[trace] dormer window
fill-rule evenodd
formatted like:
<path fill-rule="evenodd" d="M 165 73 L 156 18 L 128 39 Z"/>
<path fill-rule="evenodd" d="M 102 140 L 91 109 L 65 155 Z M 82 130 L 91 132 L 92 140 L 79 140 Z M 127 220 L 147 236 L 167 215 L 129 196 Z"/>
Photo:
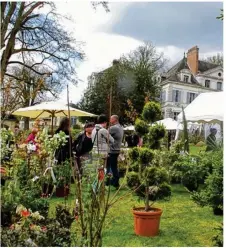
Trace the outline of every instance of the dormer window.
<path fill-rule="evenodd" d="M 210 88 L 210 80 L 205 80 L 205 87 Z"/>
<path fill-rule="evenodd" d="M 184 76 L 184 80 L 183 81 L 187 83 L 189 82 L 189 76 L 185 75 Z"/>

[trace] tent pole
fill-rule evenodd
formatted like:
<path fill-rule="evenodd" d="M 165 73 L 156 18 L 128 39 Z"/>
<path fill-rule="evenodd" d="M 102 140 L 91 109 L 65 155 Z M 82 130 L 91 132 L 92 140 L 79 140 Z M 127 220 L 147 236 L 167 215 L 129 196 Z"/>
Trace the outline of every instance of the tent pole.
<path fill-rule="evenodd" d="M 53 125 L 54 113 L 52 111 L 51 122 L 52 120 L 51 127 L 51 131 L 53 137 Z"/>

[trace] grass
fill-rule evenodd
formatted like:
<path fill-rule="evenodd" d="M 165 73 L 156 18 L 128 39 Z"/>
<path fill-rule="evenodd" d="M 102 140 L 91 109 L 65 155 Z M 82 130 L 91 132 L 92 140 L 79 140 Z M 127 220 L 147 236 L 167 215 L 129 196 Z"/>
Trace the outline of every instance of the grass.
<path fill-rule="evenodd" d="M 211 208 L 207 207 L 202 208 L 198 206 L 190 199 L 190 195 L 182 185 L 172 185 L 172 195 L 170 201 L 159 201 L 154 205 L 163 209 L 163 213 L 161 218 L 160 231 L 159 236 L 150 238 L 135 236 L 133 228 L 133 218 L 131 210 L 134 206 L 144 206 L 143 201 L 139 202 L 136 196 L 132 195 L 128 196 L 127 198 L 120 201 L 111 209 L 108 215 L 105 228 L 103 234 L 103 246 L 106 247 L 112 246 L 125 247 L 139 247 L 137 246 L 160 247 L 209 247 L 213 246 L 212 239 L 216 232 L 213 228 L 222 222 L 222 217 L 214 215 Z M 64 202 L 64 199 L 56 198 L 52 198 L 50 206 L 50 211 L 54 211 L 54 207 L 57 203 Z M 73 201 L 72 197 L 69 197 L 69 204 L 73 206 L 74 201 Z M 121 194 L 125 193 L 126 189 L 122 189 Z"/>
<path fill-rule="evenodd" d="M 194 155 L 198 155 L 200 153 L 198 152 L 205 151 L 206 150 L 206 146 L 200 147 L 198 147 L 194 145 L 190 144 L 189 146 L 190 152 L 190 154 Z"/>

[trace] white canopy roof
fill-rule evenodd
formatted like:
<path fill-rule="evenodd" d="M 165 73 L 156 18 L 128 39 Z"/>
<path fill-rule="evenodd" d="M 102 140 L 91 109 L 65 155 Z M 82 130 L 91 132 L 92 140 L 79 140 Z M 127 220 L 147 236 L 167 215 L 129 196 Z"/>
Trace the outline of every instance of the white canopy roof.
<path fill-rule="evenodd" d="M 210 93 L 203 93 L 198 96 L 195 100 L 184 109 L 186 119 L 188 122 L 209 123 L 215 123 L 223 121 L 224 115 L 224 93 L 222 92 L 212 92 Z M 178 116 L 178 122 L 183 122 L 183 116 L 182 111 Z"/>
<path fill-rule="evenodd" d="M 134 131 L 135 129 L 136 128 L 132 125 L 125 127 L 124 130 Z"/>
<path fill-rule="evenodd" d="M 22 108 L 20 108 L 14 112 L 13 111 L 13 115 L 15 115 L 33 118 L 37 118 L 56 117 L 61 117 L 68 116 L 68 108 L 67 104 L 55 101 L 50 101 L 52 102 L 44 102 L 33 106 Z M 80 110 L 75 108 L 69 107 L 70 111 L 70 116 L 96 116 L 96 115 Z"/>
<path fill-rule="evenodd" d="M 165 129 L 168 130 L 176 130 L 178 128 L 182 130 L 183 128 L 181 124 L 180 123 L 178 127 L 178 122 L 171 118 L 167 118 L 156 122 L 157 124 L 161 124 L 164 125 Z"/>

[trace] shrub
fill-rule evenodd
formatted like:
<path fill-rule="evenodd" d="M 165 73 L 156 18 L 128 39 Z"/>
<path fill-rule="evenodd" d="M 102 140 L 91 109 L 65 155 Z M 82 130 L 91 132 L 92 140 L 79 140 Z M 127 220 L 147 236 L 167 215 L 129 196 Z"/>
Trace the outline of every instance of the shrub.
<path fill-rule="evenodd" d="M 135 124 L 135 130 L 140 136 L 144 136 L 145 135 L 149 132 L 149 128 L 148 124 L 144 121 L 140 119 L 136 119 Z"/>
<path fill-rule="evenodd" d="M 217 230 L 217 233 L 212 239 L 214 243 L 214 246 L 219 247 L 223 247 L 223 223 L 220 223 L 222 224 L 218 227 L 213 229 Z"/>
<path fill-rule="evenodd" d="M 139 148 L 137 147 L 135 147 L 129 150 L 129 157 L 132 161 L 133 162 L 137 161 L 139 157 Z"/>
<path fill-rule="evenodd" d="M 141 183 L 139 177 L 139 173 L 132 171 L 133 172 L 128 172 L 127 175 L 127 184 L 129 188 L 134 188 L 138 187 Z"/>
<path fill-rule="evenodd" d="M 202 166 L 199 165 L 200 159 L 201 158 L 197 156 L 185 155 L 180 155 L 177 161 L 176 160 L 170 170 L 172 175 L 176 180 L 180 180 L 183 185 L 190 191 L 196 191 L 198 188 L 201 179 L 205 177 L 206 173 Z"/>
<path fill-rule="evenodd" d="M 146 138 L 147 143 L 149 148 L 152 149 L 159 149 L 160 147 L 160 139 L 163 139 L 166 133 L 164 126 L 160 124 L 156 124 L 149 128 L 149 132 Z"/>
<path fill-rule="evenodd" d="M 223 214 L 223 150 L 212 152 L 211 151 L 212 156 L 212 160 L 213 170 L 211 174 L 209 174 L 205 181 L 205 187 L 199 192 L 194 193 L 192 194 L 192 198 L 198 205 L 203 206 L 210 206 L 212 207 L 215 214 L 219 214 L 219 215 Z"/>
<path fill-rule="evenodd" d="M 140 148 L 139 160 L 141 164 L 146 166 L 147 165 L 152 162 L 153 157 L 154 159 L 154 155 L 153 151 L 147 148 Z"/>
<path fill-rule="evenodd" d="M 147 103 L 146 103 L 143 109 L 142 114 L 142 118 L 147 122 L 148 122 L 152 123 L 157 121 L 161 119 L 162 114 L 161 113 L 161 107 L 159 103 L 155 102 L 149 102 Z"/>

